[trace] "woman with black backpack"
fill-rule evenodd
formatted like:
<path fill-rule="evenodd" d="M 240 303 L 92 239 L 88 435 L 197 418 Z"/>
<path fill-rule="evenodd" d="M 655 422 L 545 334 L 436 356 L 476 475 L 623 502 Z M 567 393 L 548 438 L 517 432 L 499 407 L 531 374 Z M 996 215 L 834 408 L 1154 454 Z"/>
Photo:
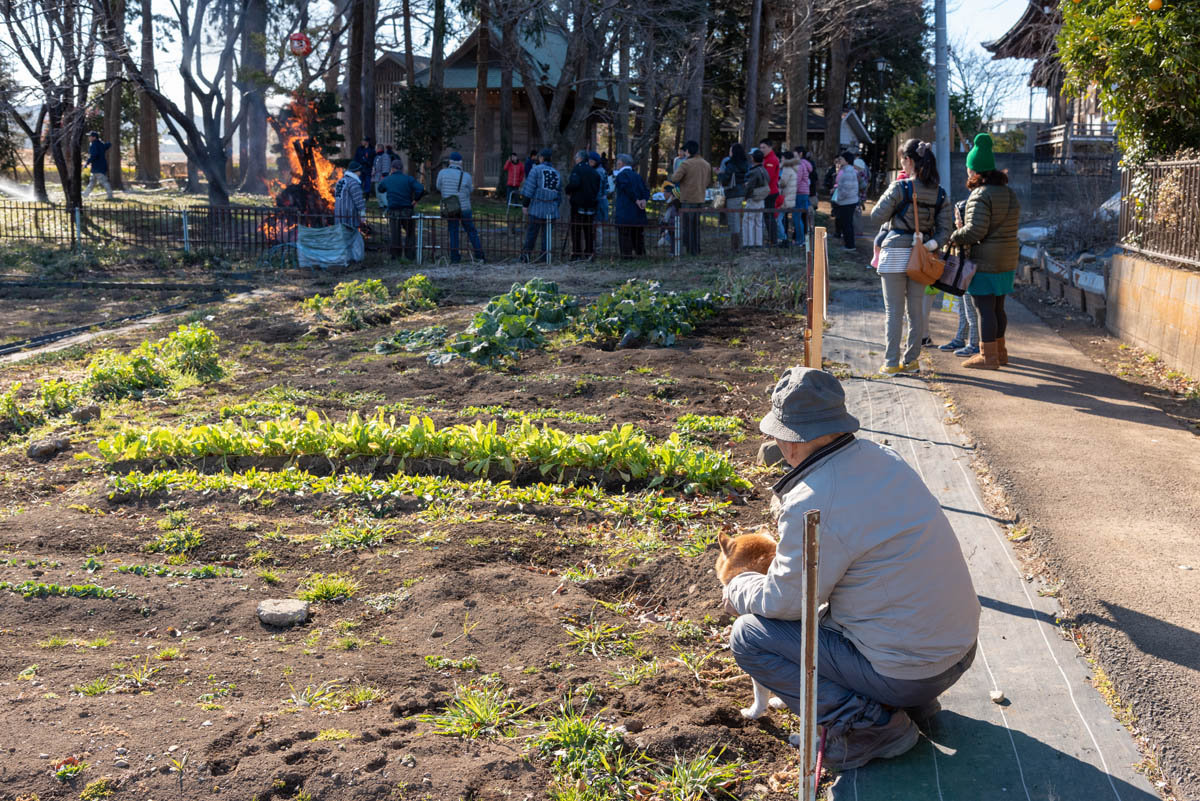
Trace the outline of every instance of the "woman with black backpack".
<path fill-rule="evenodd" d="M 906 272 L 913 247 L 923 247 L 934 253 L 953 229 L 950 204 L 939 184 L 940 179 L 932 144 L 910 138 L 899 151 L 902 168 L 912 179 L 894 182 L 879 200 L 871 214 L 871 224 L 886 227 L 878 264 L 884 297 L 886 321 L 886 341 L 885 362 L 879 372 L 889 375 L 904 372 L 917 372 L 924 328 L 924 303 L 925 285 L 910 279 Z M 900 346 L 901 330 L 906 307 L 909 329 L 903 355 Z"/>

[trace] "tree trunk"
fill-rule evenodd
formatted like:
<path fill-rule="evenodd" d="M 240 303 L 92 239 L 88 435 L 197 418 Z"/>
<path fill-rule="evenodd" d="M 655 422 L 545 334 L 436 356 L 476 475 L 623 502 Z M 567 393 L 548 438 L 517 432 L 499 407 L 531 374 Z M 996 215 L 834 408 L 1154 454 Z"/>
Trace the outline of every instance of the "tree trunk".
<path fill-rule="evenodd" d="M 49 199 L 46 185 L 45 166 L 46 148 L 41 144 L 39 135 L 39 142 L 34 142 L 32 150 L 32 173 L 35 197 L 38 202 L 48 203 Z"/>
<path fill-rule="evenodd" d="M 758 91 L 757 102 L 757 129 L 751 143 L 756 143 L 769 136 L 772 88 L 774 84 L 776 57 L 775 43 L 777 39 L 778 13 L 775 4 L 771 2 L 764 2 L 761 24 L 759 64 L 757 87 Z"/>
<path fill-rule="evenodd" d="M 105 64 L 106 70 L 106 93 L 104 105 L 104 138 L 113 145 L 108 151 L 109 179 L 111 187 L 115 190 L 124 190 L 121 161 L 121 121 L 123 85 L 121 63 L 115 55 L 106 54 Z M 124 19 L 125 7 L 125 0 L 111 0 L 112 16 L 116 19 Z"/>
<path fill-rule="evenodd" d="M 365 0 L 351 0 L 350 11 L 350 38 L 347 45 L 347 85 L 348 89 L 345 116 L 346 122 L 346 141 L 347 155 L 352 157 L 364 135 L 362 107 L 362 80 L 364 45 Z"/>
<path fill-rule="evenodd" d="M 338 92 L 339 79 L 341 72 L 341 64 L 343 47 L 342 42 L 346 31 L 337 31 L 343 23 L 342 3 L 335 3 L 335 12 L 332 23 L 333 33 L 331 38 L 329 64 L 324 76 L 324 91 L 336 96 Z"/>
<path fill-rule="evenodd" d="M 787 130 L 789 143 L 793 149 L 807 147 L 808 134 L 809 68 L 811 53 L 812 19 L 808 9 L 802 3 L 798 3 L 793 12 L 792 44 L 789 56 L 787 78 Z"/>
<path fill-rule="evenodd" d="M 515 24 L 506 18 L 502 28 L 502 40 L 501 75 L 499 119 L 500 137 L 501 175 L 498 179 L 498 186 L 504 186 L 503 173 L 503 163 L 515 147 L 512 134 L 513 124 L 513 68 L 510 55 L 513 51 L 515 32 Z M 524 157 L 526 153 L 519 153 L 518 156 Z"/>
<path fill-rule="evenodd" d="M 198 165 L 195 160 L 189 157 L 187 160 L 187 177 L 186 181 L 185 192 L 189 194 L 199 194 L 199 180 Z M 194 105 L 192 93 L 185 90 L 184 94 L 185 106 L 185 115 L 190 119 L 194 119 Z M 210 192 L 215 181 L 209 180 Z"/>
<path fill-rule="evenodd" d="M 849 50 L 848 36 L 843 34 L 832 37 L 830 48 L 828 78 L 825 97 L 825 131 L 822 144 L 822 162 L 830 165 L 841 150 L 840 136 L 848 70 Z"/>
<path fill-rule="evenodd" d="M 224 88 L 225 105 L 223 117 L 224 131 L 229 132 L 233 127 L 233 70 L 228 70 L 225 75 Z M 234 160 L 232 156 L 227 160 L 226 173 L 226 181 L 231 186 L 238 185 L 235 173 Z M 225 8 L 225 35 L 227 39 L 233 35 L 234 20 L 232 8 Z M 239 158 L 238 163 L 244 172 L 246 166 L 246 162 L 239 149 Z"/>
<path fill-rule="evenodd" d="M 429 72 L 429 88 L 437 93 L 443 91 L 445 70 L 444 52 L 446 29 L 445 0 L 433 0 L 434 16 L 433 14 L 431 53 Z M 439 137 L 432 142 L 432 163 L 428 178 L 431 183 L 436 173 L 436 164 L 440 161 L 444 144 Z"/>
<path fill-rule="evenodd" d="M 477 44 L 476 81 L 473 142 L 473 174 L 478 185 L 482 184 L 485 173 L 486 148 L 491 137 L 487 124 L 488 120 L 487 83 L 489 69 L 490 31 L 490 17 L 488 0 L 481 0 L 478 7 L 479 22 Z M 502 154 L 501 160 L 508 155 Z"/>
<path fill-rule="evenodd" d="M 631 69 L 630 58 L 629 29 L 628 24 L 623 24 L 619 36 L 619 68 L 618 104 L 616 126 L 616 153 L 628 153 L 630 146 L 630 133 L 629 129 L 631 112 L 630 87 L 630 73 Z"/>
<path fill-rule="evenodd" d="M 413 38 L 412 33 L 410 0 L 403 0 L 402 6 L 403 20 L 403 29 L 405 53 L 405 67 L 408 86 L 414 86 L 416 78 L 415 58 L 413 51 Z"/>
<path fill-rule="evenodd" d="M 139 92 L 139 137 L 141 149 L 138 165 L 137 176 L 139 181 L 156 184 L 161 180 L 161 170 L 158 128 L 158 112 L 153 102 L 145 92 Z M 147 83 L 155 84 L 153 11 L 151 0 L 141 0 L 141 58 L 140 71 Z"/>
<path fill-rule="evenodd" d="M 377 142 L 375 68 L 375 45 L 378 9 L 378 0 L 363 0 L 364 12 L 361 88 L 362 96 L 362 120 L 363 136 L 369 138 L 373 145 Z"/>
<path fill-rule="evenodd" d="M 686 139 L 698 141 L 701 139 L 701 124 L 704 108 L 704 95 L 703 91 L 707 34 L 707 8 L 702 11 L 697 25 L 692 55 L 692 61 L 687 94 L 686 113 L 683 128 Z"/>
<path fill-rule="evenodd" d="M 245 18 L 241 54 L 241 73 L 245 91 L 241 100 L 246 106 L 245 121 L 246 150 L 241 191 L 252 194 L 261 195 L 267 194 L 267 116 L 265 95 L 267 86 L 266 43 L 267 5 L 266 0 L 244 0 L 243 11 Z"/>
<path fill-rule="evenodd" d="M 759 56 L 761 37 L 761 23 L 763 0 L 753 0 L 751 7 L 750 34 L 746 63 L 747 71 L 743 133 L 743 139 L 748 147 L 752 146 L 758 126 L 758 90 L 760 61 Z"/>

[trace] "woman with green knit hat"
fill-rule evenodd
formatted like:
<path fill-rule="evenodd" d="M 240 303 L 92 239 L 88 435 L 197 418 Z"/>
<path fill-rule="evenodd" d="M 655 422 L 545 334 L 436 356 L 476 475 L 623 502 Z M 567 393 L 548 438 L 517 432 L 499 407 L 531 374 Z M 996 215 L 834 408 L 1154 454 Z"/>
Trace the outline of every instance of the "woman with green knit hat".
<path fill-rule="evenodd" d="M 968 248 L 977 271 L 967 290 L 979 313 L 981 353 L 962 362 L 965 368 L 996 369 L 1008 363 L 1005 342 L 1007 319 L 1004 307 L 1005 296 L 1013 291 L 1015 273 L 1019 256 L 1018 227 L 1020 215 L 1019 199 L 1008 185 L 1008 174 L 996 169 L 992 137 L 986 133 L 979 133 L 966 160 L 968 175 L 967 188 L 971 190 L 963 216 L 955 220 L 957 227 L 949 237 L 950 244 Z"/>

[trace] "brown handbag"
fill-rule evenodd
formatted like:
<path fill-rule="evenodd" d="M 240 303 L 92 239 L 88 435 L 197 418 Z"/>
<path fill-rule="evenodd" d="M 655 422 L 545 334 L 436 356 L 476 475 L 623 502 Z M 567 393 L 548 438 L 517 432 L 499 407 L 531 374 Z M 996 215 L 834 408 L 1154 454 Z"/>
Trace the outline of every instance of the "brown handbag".
<path fill-rule="evenodd" d="M 919 217 L 919 206 L 917 196 L 917 187 L 914 179 L 912 183 L 912 195 L 915 235 L 906 269 L 907 278 L 924 286 L 930 286 L 942 278 L 946 263 L 924 247 L 923 243 L 917 243 L 917 235 L 921 235 Z"/>

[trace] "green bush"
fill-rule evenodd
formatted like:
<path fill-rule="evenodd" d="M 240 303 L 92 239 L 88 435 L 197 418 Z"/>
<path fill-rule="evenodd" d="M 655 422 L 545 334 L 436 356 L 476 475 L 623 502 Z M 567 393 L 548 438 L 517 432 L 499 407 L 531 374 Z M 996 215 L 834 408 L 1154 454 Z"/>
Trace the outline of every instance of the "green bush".
<path fill-rule="evenodd" d="M 508 293 L 492 298 L 483 311 L 475 315 L 469 327 L 449 341 L 446 346 L 447 351 L 484 365 L 495 366 L 517 355 L 520 351 L 538 349 L 545 343 L 545 332 L 560 330 L 569 326 L 579 311 L 579 301 L 576 297 L 560 293 L 555 283 L 535 278 L 524 284 L 514 283 Z"/>
<path fill-rule="evenodd" d="M 328 297 L 317 294 L 300 302 L 302 307 L 313 313 L 318 320 L 333 319 L 340 324 L 351 329 L 359 329 L 367 327 L 363 314 L 389 306 L 392 314 L 404 314 L 419 310 L 435 308 L 438 291 L 430 279 L 419 273 L 407 279 L 398 288 L 395 297 L 390 293 L 386 285 L 379 279 L 357 280 L 339 283 L 334 288 L 332 296 Z"/>
<path fill-rule="evenodd" d="M 84 389 L 78 383 L 64 379 L 39 379 L 39 393 L 41 405 L 47 416 L 61 416 L 71 411 L 85 395 Z"/>
<path fill-rule="evenodd" d="M 164 388 L 170 384 L 170 378 L 161 360 L 143 346 L 126 355 L 110 349 L 101 350 L 95 354 L 88 366 L 84 385 L 90 393 L 98 399 L 107 400 L 129 397 L 141 397 L 147 390 Z"/>
<path fill-rule="evenodd" d="M 225 373 L 220 364 L 218 349 L 220 340 L 217 334 L 201 324 L 196 323 L 189 325 L 181 325 L 178 330 L 159 342 L 157 346 L 164 358 L 168 367 L 182 374 L 208 381 L 218 379 Z"/>
<path fill-rule="evenodd" d="M 0 394 L 0 425 L 5 424 L 19 433 L 27 430 L 43 422 L 44 417 L 41 411 L 20 401 L 17 397 L 22 386 L 22 382 L 15 382 L 7 392 Z"/>
<path fill-rule="evenodd" d="M 716 314 L 716 298 L 710 293 L 661 291 L 659 283 L 632 279 L 613 292 L 603 295 L 585 311 L 580 322 L 586 332 L 602 338 L 620 337 L 618 347 L 627 347 L 638 341 L 667 346 L 674 345 L 677 336 L 691 333 L 696 323 Z"/>

